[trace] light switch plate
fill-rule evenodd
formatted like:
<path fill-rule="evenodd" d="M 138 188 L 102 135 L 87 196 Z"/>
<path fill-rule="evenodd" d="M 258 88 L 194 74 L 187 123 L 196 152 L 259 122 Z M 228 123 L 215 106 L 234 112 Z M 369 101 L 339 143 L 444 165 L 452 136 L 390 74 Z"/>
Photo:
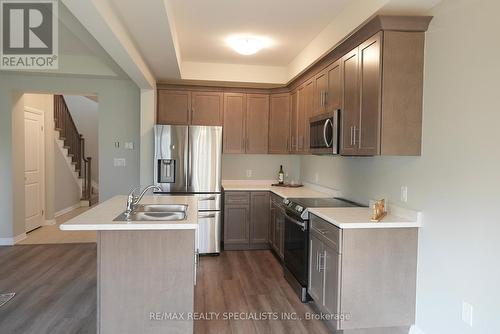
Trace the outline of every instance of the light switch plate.
<path fill-rule="evenodd" d="M 126 165 L 126 159 L 122 158 L 114 158 L 114 167 L 125 167 Z"/>
<path fill-rule="evenodd" d="M 124 148 L 126 149 L 133 150 L 134 148 L 134 143 L 132 142 L 125 142 L 124 144 Z"/>
<path fill-rule="evenodd" d="M 246 171 L 246 176 L 247 178 L 251 178 L 253 173 L 253 171 L 249 169 L 247 170 Z"/>

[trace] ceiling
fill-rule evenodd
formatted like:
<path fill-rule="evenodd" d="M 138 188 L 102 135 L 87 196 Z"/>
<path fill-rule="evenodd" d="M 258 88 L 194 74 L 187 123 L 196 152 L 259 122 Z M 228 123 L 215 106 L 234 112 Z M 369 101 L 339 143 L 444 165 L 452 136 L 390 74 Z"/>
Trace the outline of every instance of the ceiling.
<path fill-rule="evenodd" d="M 274 66 L 285 66 L 292 61 L 302 49 L 332 21 L 350 0 L 262 0 L 242 1 L 220 0 L 169 0 L 172 9 L 179 42 L 181 58 L 186 61 Z M 225 38 L 233 34 L 251 34 L 270 38 L 275 43 L 272 47 L 262 50 L 254 56 L 242 56 L 226 45 Z"/>
<path fill-rule="evenodd" d="M 62 0 L 85 27 L 122 69 L 142 88 L 154 87 L 157 82 L 169 82 L 182 80 L 273 85 L 282 85 L 291 81 L 328 52 L 347 35 L 372 16 L 378 14 L 425 15 L 429 10 L 441 0 L 239 0 L 82 0 L 78 1 Z M 227 45 L 225 38 L 237 34 L 250 34 L 268 38 L 275 42 L 272 46 L 250 56 L 240 55 Z"/>

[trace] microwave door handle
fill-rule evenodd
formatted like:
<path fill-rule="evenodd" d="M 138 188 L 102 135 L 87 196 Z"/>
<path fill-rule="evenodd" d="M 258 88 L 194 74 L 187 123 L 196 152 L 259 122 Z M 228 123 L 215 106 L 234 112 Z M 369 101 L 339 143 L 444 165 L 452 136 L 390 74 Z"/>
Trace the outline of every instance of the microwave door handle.
<path fill-rule="evenodd" d="M 332 144 L 332 141 L 328 141 L 327 134 L 326 135 L 327 130 L 327 126 L 329 125 L 333 127 L 332 121 L 330 118 L 326 120 L 323 127 L 323 136 L 324 142 L 327 148 L 330 148 Z M 333 138 L 332 139 L 333 141 Z"/>

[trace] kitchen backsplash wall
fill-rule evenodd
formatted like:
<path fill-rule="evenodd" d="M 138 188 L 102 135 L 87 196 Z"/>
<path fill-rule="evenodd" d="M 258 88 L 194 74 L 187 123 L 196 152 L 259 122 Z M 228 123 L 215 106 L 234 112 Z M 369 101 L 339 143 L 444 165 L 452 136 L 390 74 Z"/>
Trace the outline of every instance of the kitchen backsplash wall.
<path fill-rule="evenodd" d="M 285 173 L 285 181 L 289 181 L 293 180 L 298 181 L 300 177 L 300 157 L 291 155 L 274 155 L 232 154 L 224 154 L 222 160 L 222 178 L 225 180 L 241 180 L 245 179 L 252 180 L 272 180 L 277 179 L 277 177 L 280 165 L 283 165 Z M 251 170 L 251 175 L 246 174 Z"/>

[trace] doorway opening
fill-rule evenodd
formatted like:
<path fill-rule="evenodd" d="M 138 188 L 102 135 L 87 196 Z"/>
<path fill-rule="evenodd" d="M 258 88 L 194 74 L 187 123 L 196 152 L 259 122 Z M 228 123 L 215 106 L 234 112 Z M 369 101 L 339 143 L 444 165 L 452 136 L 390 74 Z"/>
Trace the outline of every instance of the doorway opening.
<path fill-rule="evenodd" d="M 22 97 L 22 107 L 17 109 L 18 114 L 22 110 L 24 122 L 17 122 L 16 134 L 24 134 L 24 190 L 25 226 L 26 238 L 18 243 L 24 244 L 70 243 L 75 242 L 95 242 L 95 232 L 63 232 L 58 229 L 60 224 L 84 212 L 91 206 L 99 203 L 98 132 L 98 100 L 96 96 L 24 93 Z M 22 125 L 23 129 L 18 128 Z"/>

